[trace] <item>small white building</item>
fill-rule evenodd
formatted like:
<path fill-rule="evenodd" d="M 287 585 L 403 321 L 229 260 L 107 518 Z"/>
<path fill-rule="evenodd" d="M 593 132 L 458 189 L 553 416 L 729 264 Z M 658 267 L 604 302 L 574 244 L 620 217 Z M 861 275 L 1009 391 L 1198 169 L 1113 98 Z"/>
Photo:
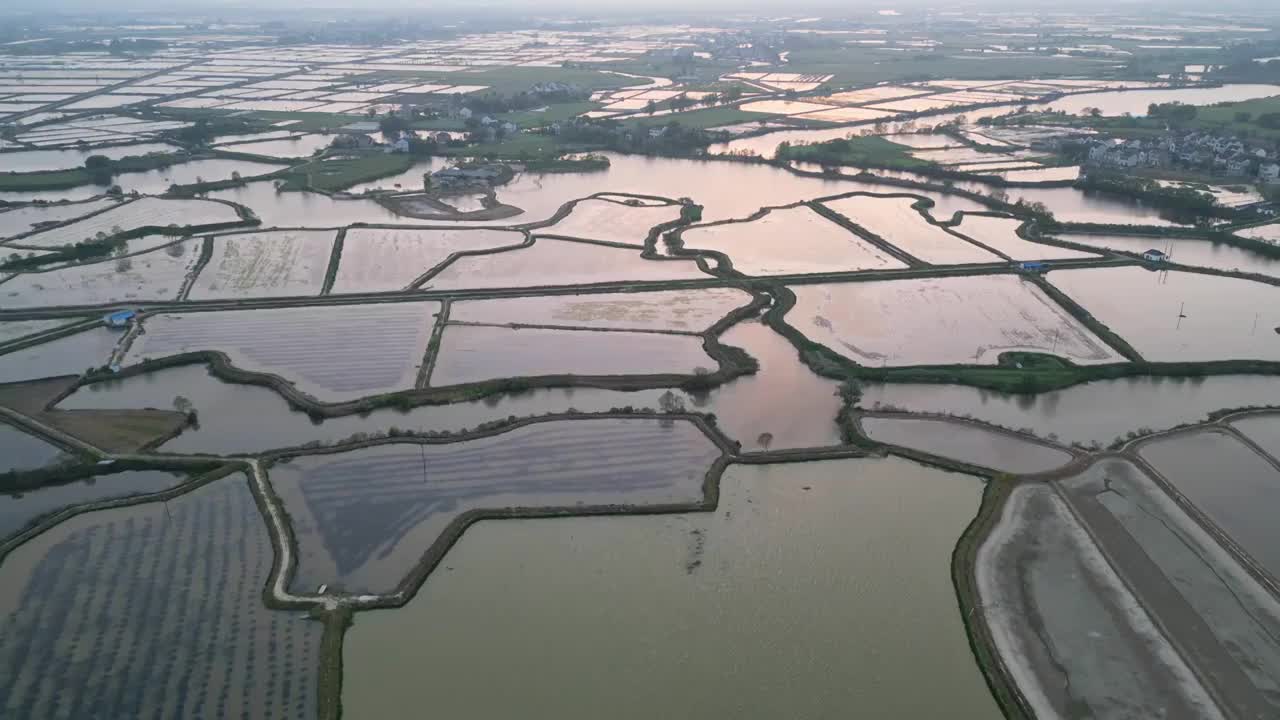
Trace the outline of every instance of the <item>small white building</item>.
<path fill-rule="evenodd" d="M 1264 163 L 1259 166 L 1258 176 L 1261 181 L 1269 183 L 1274 183 L 1280 180 L 1280 164 L 1276 163 Z"/>
<path fill-rule="evenodd" d="M 1145 261 L 1155 263 L 1162 263 L 1168 260 L 1168 255 L 1164 252 L 1157 249 L 1149 249 L 1142 253 L 1142 257 Z"/>

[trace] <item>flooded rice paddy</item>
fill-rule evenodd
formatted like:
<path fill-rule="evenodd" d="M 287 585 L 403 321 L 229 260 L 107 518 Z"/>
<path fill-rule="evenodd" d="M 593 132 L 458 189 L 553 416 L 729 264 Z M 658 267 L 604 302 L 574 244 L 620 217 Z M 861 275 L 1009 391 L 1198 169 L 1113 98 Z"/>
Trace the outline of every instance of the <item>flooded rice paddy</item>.
<path fill-rule="evenodd" d="M 120 337 L 119 333 L 102 328 L 95 328 L 23 349 L 0 355 L 0 384 L 65 375 L 80 375 L 88 369 L 96 369 L 106 364 Z"/>
<path fill-rule="evenodd" d="M 1271 461 L 1228 433 L 1210 430 L 1177 434 L 1145 443 L 1139 448 L 1140 455 L 1182 495 L 1232 538 L 1274 578 L 1280 578 L 1280 538 L 1271 509 L 1280 496 L 1280 472 Z"/>
<path fill-rule="evenodd" d="M 1252 414 L 1248 416 L 1235 419 L 1230 421 L 1231 426 L 1257 445 L 1272 458 L 1280 459 L 1280 415 L 1270 414 Z"/>
<path fill-rule="evenodd" d="M 0 239 L 5 239 L 31 232 L 45 224 L 54 224 L 68 221 L 113 207 L 119 201 L 106 198 L 85 202 L 45 205 L 35 205 L 16 208 L 0 212 Z"/>
<path fill-rule="evenodd" d="M 224 353 L 236 368 L 279 376 L 303 392 L 324 401 L 334 402 L 414 387 L 440 304 L 431 301 L 317 308 L 289 308 L 154 315 L 144 321 L 144 332 L 135 340 L 124 357 L 125 365 L 191 352 L 211 351 Z"/>
<path fill-rule="evenodd" d="M 1266 275 L 1280 278 L 1280 259 L 1273 258 L 1241 248 L 1204 239 L 1083 234 L 1064 234 L 1057 237 L 1061 240 L 1100 248 L 1119 250 L 1138 255 L 1150 249 L 1154 249 L 1167 253 L 1171 262 L 1183 265 Z"/>
<path fill-rule="evenodd" d="M 272 546 L 243 474 L 235 474 L 171 500 L 83 514 L 58 525 L 11 551 L 0 570 L 0 657 L 7 669 L 0 694 L 6 716 L 75 718 L 97 713 L 120 717 L 264 713 L 276 717 L 314 717 L 317 713 L 316 674 L 322 625 L 299 614 L 267 610 L 262 604 L 262 590 L 272 565 Z M 157 672 L 170 680 L 156 683 Z"/>
<path fill-rule="evenodd" d="M 511 299 L 463 300 L 451 303 L 449 318 L 450 322 L 495 325 L 551 325 L 565 327 L 616 330 L 650 330 L 700 333 L 707 330 L 734 310 L 749 304 L 753 297 L 745 291 L 734 288 L 710 288 L 706 289 L 577 295 L 531 296 Z"/>
<path fill-rule="evenodd" d="M 650 281 L 707 278 L 692 260 L 647 260 L 640 257 L 639 250 L 547 238 L 535 239 L 532 246 L 490 254 L 464 256 L 456 258 L 426 281 L 421 287 L 434 290 L 508 287 L 528 287 L 646 280 Z"/>
<path fill-rule="evenodd" d="M 914 365 L 960 363 L 995 364 L 1001 352 L 1026 351 L 1055 354 L 1082 364 L 1115 362 L 1121 357 L 1032 284 L 1012 274 L 793 286 L 797 302 L 786 320 L 812 340 L 865 365 Z"/>
<path fill-rule="evenodd" d="M 6 539 L 22 531 L 49 514 L 105 500 L 156 493 L 176 486 L 187 480 L 186 476 L 161 471 L 127 471 L 121 473 L 98 475 L 64 484 L 51 485 L 4 497 L 0 507 L 0 540 Z M 5 430 L 7 426 L 0 425 L 0 443 Z"/>
<path fill-rule="evenodd" d="M 1203 421 L 1212 412 L 1223 409 L 1280 404 L 1280 384 L 1265 376 L 1227 375 L 1195 378 L 1131 378 L 1095 381 L 1034 395 L 1009 394 L 965 386 L 899 383 L 863 383 L 860 406 L 870 410 L 898 410 L 907 412 L 952 414 L 1011 429 L 1025 429 L 1040 437 L 1065 443 L 1104 446 L 1135 432 L 1147 433 Z"/>
<path fill-rule="evenodd" d="M 138 255 L 15 275 L 0 285 L 0 305 L 6 308 L 45 307 L 84 305 L 104 305 L 116 303 L 177 300 L 189 275 L 194 269 L 200 257 L 201 239 L 176 240 L 161 248 Z M 163 236 L 147 236 L 167 241 Z"/>
<path fill-rule="evenodd" d="M 402 290 L 447 261 L 456 253 L 469 253 L 511 248 L 524 242 L 524 234 L 512 231 L 477 229 L 408 229 L 352 228 L 346 232 L 332 293 L 357 293 Z"/>
<path fill-rule="evenodd" d="M 58 461 L 63 455 L 63 449 L 7 423 L 0 423 L 0 474 L 11 472 L 39 469 Z M 12 499 L 8 498 L 0 507 L 0 518 L 10 510 Z M 3 526 L 4 520 L 0 519 L 0 535 L 4 532 Z"/>
<path fill-rule="evenodd" d="M 450 324 L 443 332 L 437 357 L 430 373 L 429 384 L 436 387 L 512 377 L 531 377 L 553 375 L 607 376 L 667 374 L 691 374 L 715 370 L 719 364 L 704 351 L 704 341 L 700 336 L 622 331 L 600 331 L 551 328 L 522 328 Z"/>
<path fill-rule="evenodd" d="M 323 582 L 350 593 L 391 592 L 434 545 L 454 523 L 464 523 L 467 513 L 508 508 L 672 505 L 697 503 L 702 500 L 704 476 L 721 451 L 689 420 L 615 418 L 540 422 L 477 439 L 445 444 L 387 444 L 331 455 L 304 456 L 270 467 L 271 479 L 287 511 L 298 546 L 299 564 L 291 584 L 300 591 L 310 591 Z"/>
<path fill-rule="evenodd" d="M 321 292 L 329 264 L 336 235 L 331 231 L 277 231 L 219 236 L 212 239 L 213 249 L 209 262 L 201 271 L 189 293 L 190 299 L 199 300 L 316 295 Z"/>
<path fill-rule="evenodd" d="M 1162 632 L 1178 644 L 1203 681 L 1215 685 L 1224 708 L 1242 717 L 1265 717 L 1280 709 L 1280 682 L 1268 669 L 1280 660 L 1280 603 L 1233 560 L 1227 552 L 1142 471 L 1126 460 L 1109 458 L 1098 462 L 1079 475 L 1063 482 L 1065 495 L 1153 617 L 1161 623 Z"/>
<path fill-rule="evenodd" d="M 953 229 L 959 233 L 982 244 L 1015 261 L 1028 261 L 1056 259 L 1098 258 L 1097 254 L 1090 253 L 1028 241 L 1017 235 L 1017 231 L 1024 221 L 1019 218 L 998 217 L 969 214 L 962 215 L 962 222 Z"/>
<path fill-rule="evenodd" d="M 820 215 L 807 205 L 793 208 L 773 209 L 760 218 L 750 221 L 691 227 L 682 232 L 683 246 L 689 250 L 712 250 L 727 255 L 736 271 L 749 275 L 765 275 L 896 268 L 906 267 L 905 263 L 848 230 Z"/>
<path fill-rule="evenodd" d="M 882 239 L 914 257 L 931 264 L 953 264 L 999 262 L 1001 258 L 930 223 L 913 205 L 917 202 L 915 198 L 897 197 L 852 196 L 848 198 L 824 202 L 827 207 L 841 214 L 873 235 Z"/>
<path fill-rule="evenodd" d="M 180 200 L 145 197 L 101 212 L 79 221 L 27 236 L 10 244 L 34 248 L 56 248 L 94 238 L 100 233 L 111 234 L 120 230 L 130 230 L 141 227 L 192 226 L 240 222 L 239 216 L 233 206 L 202 200 Z"/>
<path fill-rule="evenodd" d="M 730 467 L 721 482 L 721 503 L 714 514 L 483 522 L 470 527 L 407 607 L 389 612 L 360 613 L 344 645 L 344 710 L 375 717 L 429 693 L 439 712 L 475 716 L 523 715 L 564 718 L 685 716 L 820 717 L 834 707 L 856 707 L 871 716 L 985 719 L 1000 715 L 969 652 L 947 569 L 952 546 L 977 509 L 982 484 L 975 478 L 934 470 L 895 458 Z M 915 692 L 920 676 L 931 677 L 929 692 Z"/>
<path fill-rule="evenodd" d="M 1150 717 L 1173 716 L 1221 718 L 1206 690 L 1129 590 L 1055 491 L 1049 485 L 1029 484 L 1013 489 L 999 522 L 979 550 L 975 574 L 982 609 L 995 646 L 1024 697 L 1038 716 Z"/>
<path fill-rule="evenodd" d="M 547 234 L 643 246 L 651 228 L 680 218 L 680 207 L 676 205 L 632 205 L 609 199 L 590 199 L 577 202 L 568 215 L 554 224 L 536 229 L 537 234 Z"/>
<path fill-rule="evenodd" d="M 1132 345 L 1145 359 L 1165 361 L 1197 361 L 1229 358 L 1280 360 L 1280 288 L 1259 282 L 1212 275 L 1178 271 L 1155 271 L 1142 267 L 1117 267 L 1086 270 L 1062 270 L 1049 273 L 1048 280 Z"/>
<path fill-rule="evenodd" d="M 1111 116 L 1130 114 L 1136 116 L 1145 116 L 1150 104 L 1177 102 L 1193 105 L 1210 105 L 1222 102 L 1232 102 L 1280 95 L 1280 85 L 1254 84 L 1232 84 L 1219 87 L 1140 90 L 1127 90 L 1116 92 L 1078 94 L 1056 100 L 1046 105 L 1046 109 L 1081 115 L 1088 108 L 1098 108 L 1104 115 Z"/>
<path fill-rule="evenodd" d="M 980 427 L 947 420 L 902 418 L 898 417 L 863 417 L 858 424 L 867 437 L 875 441 L 921 451 L 929 454 L 1007 473 L 1022 474 L 1046 472 L 1065 465 L 1073 459 L 1070 453 L 1008 434 Z"/>

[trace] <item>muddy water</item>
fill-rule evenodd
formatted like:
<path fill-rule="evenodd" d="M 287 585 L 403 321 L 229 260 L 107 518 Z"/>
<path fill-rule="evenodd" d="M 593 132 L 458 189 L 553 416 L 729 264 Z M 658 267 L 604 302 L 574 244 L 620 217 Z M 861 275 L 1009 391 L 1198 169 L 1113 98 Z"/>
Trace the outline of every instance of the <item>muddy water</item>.
<path fill-rule="evenodd" d="M 1229 434 L 1212 430 L 1174 435 L 1142 446 L 1139 453 L 1180 492 L 1233 539 L 1274 577 L 1280 577 L 1280 527 L 1276 524 L 1274 510 L 1280 502 L 1280 472 L 1263 457 Z"/>
<path fill-rule="evenodd" d="M 825 717 L 833 707 L 857 708 L 866 717 L 996 718 L 1000 717 L 968 649 L 949 576 L 950 548 L 979 505 L 980 481 L 894 459 L 731 467 L 723 478 L 720 505 L 715 514 L 485 522 L 470 528 L 409 605 L 401 609 L 360 614 L 345 638 L 343 707 L 354 717 L 381 717 L 426 700 L 440 716 L 568 718 L 738 717 L 742 718 Z M 929 692 L 917 692 L 920 677 L 928 677 Z"/>
<path fill-rule="evenodd" d="M 1019 474 L 1043 472 L 1062 466 L 1072 459 L 1069 453 L 1000 433 L 968 425 L 940 420 L 868 417 L 861 420 L 861 426 L 868 437 L 877 441 L 915 449 L 935 455 L 1005 472 Z"/>
<path fill-rule="evenodd" d="M 860 406 L 867 409 L 894 408 L 915 412 L 946 413 L 971 417 L 1009 428 L 1027 428 L 1042 437 L 1057 438 L 1065 443 L 1106 444 L 1132 431 L 1162 429 L 1203 420 L 1211 411 L 1255 405 L 1280 405 L 1280 382 L 1270 377 L 1241 375 L 1186 379 L 1162 379 L 1140 378 L 1097 381 L 1037 395 L 1014 395 L 955 385 L 901 384 L 865 384 Z"/>

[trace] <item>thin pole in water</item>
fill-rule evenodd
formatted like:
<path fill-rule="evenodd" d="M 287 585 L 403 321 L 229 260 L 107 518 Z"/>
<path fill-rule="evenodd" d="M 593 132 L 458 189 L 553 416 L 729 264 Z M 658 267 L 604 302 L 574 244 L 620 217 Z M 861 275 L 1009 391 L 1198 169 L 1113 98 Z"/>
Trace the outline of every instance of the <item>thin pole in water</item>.
<path fill-rule="evenodd" d="M 423 470 L 424 484 L 428 483 L 427 482 L 427 465 L 425 457 L 425 447 L 421 444 L 419 444 L 421 458 Z"/>

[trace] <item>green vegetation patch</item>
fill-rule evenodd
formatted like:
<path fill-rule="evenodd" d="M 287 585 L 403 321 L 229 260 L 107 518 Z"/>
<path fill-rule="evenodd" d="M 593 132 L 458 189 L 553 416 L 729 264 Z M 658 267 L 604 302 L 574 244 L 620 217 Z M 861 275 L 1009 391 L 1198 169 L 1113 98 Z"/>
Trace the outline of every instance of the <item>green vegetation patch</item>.
<path fill-rule="evenodd" d="M 777 159 L 827 164 L 850 165 L 876 167 L 892 167 L 915 168 L 927 166 L 933 163 L 910 156 L 911 148 L 884 139 L 878 136 L 863 136 L 844 139 L 836 139 L 816 144 L 794 145 L 784 142 L 779 144 L 776 155 Z"/>
<path fill-rule="evenodd" d="M 297 167 L 286 176 L 283 189 L 290 190 L 311 189 L 328 192 L 334 192 L 362 183 L 407 171 L 414 164 L 414 158 L 409 154 L 379 152 L 355 157 L 331 159 L 308 163 Z"/>
<path fill-rule="evenodd" d="M 601 103 L 591 102 L 565 102 L 550 104 L 542 111 L 520 111 L 500 114 L 495 117 L 501 121 L 509 121 L 521 128 L 545 125 L 556 122 L 564 122 L 582 114 L 602 107 Z"/>

